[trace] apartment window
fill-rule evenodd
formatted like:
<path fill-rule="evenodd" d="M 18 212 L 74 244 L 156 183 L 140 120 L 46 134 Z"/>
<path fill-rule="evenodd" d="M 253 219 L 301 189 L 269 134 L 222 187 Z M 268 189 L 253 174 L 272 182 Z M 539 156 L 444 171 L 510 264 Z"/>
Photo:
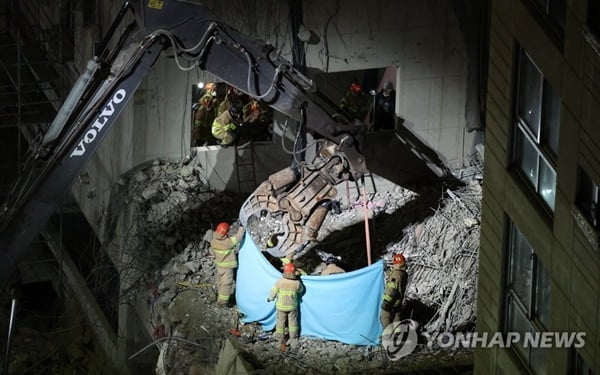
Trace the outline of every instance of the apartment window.
<path fill-rule="evenodd" d="M 600 189 L 598 184 L 590 178 L 588 174 L 583 169 L 579 168 L 578 171 L 578 175 L 576 199 L 576 205 L 588 222 L 596 231 L 600 231 Z"/>
<path fill-rule="evenodd" d="M 550 210 L 554 210 L 556 182 L 556 173 L 554 164 L 558 150 L 559 139 L 560 107 L 560 99 L 558 93 L 544 77 L 539 69 L 525 51 L 521 49 L 519 54 L 517 83 L 514 162 L 529 184 L 533 189 L 543 200 Z"/>
<path fill-rule="evenodd" d="M 505 311 L 506 321 L 505 327 L 506 332 L 518 332 L 522 335 L 528 332 L 534 333 L 543 331 L 550 325 L 550 276 L 548 271 L 539 259 L 523 235 L 514 224 L 510 225 L 508 244 L 507 295 Z M 521 343 L 515 344 L 516 351 L 526 364 L 537 374 L 544 373 L 547 354 L 546 349 L 525 347 Z"/>
<path fill-rule="evenodd" d="M 567 7 L 566 0 L 530 0 L 537 15 L 543 25 L 554 39 L 560 42 L 561 45 L 564 37 L 566 14 Z"/>
<path fill-rule="evenodd" d="M 596 38 L 600 38 L 600 2 L 597 0 L 588 0 L 587 17 L 587 27 L 591 32 L 595 34 Z"/>
<path fill-rule="evenodd" d="M 568 374 L 571 375 L 595 375 L 595 374 L 591 367 L 581 356 L 575 349 L 572 349 L 571 356 L 571 361 L 570 361 Z"/>

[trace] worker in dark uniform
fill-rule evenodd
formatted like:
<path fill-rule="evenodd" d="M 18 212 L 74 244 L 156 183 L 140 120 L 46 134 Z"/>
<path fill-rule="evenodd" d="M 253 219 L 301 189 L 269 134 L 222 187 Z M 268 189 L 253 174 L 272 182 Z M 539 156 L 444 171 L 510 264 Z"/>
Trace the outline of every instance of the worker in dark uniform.
<path fill-rule="evenodd" d="M 408 275 L 406 271 L 406 261 L 404 255 L 400 253 L 394 255 L 392 261 L 392 265 L 386 276 L 385 287 L 381 309 L 380 319 L 383 329 L 393 322 L 400 320 L 400 313 L 408 280 Z"/>
<path fill-rule="evenodd" d="M 289 336 L 290 339 L 297 339 L 299 335 L 298 319 L 299 297 L 303 292 L 304 288 L 296 272 L 294 264 L 290 262 L 285 264 L 283 271 L 282 277 L 276 281 L 267 300 L 269 302 L 276 300 L 276 321 L 275 338 L 281 341 L 280 351 L 286 351 L 287 347 L 285 337 L 286 322 Z"/>
<path fill-rule="evenodd" d="M 388 81 L 380 92 L 376 94 L 375 100 L 374 113 L 372 114 L 373 126 L 373 130 L 391 129 L 395 129 L 395 108 L 396 94 L 392 82 Z"/>
<path fill-rule="evenodd" d="M 353 119 L 364 120 L 369 108 L 368 99 L 362 90 L 361 85 L 354 81 L 351 85 L 348 91 L 345 95 L 341 100 L 340 104 L 340 108 L 352 116 Z"/>
<path fill-rule="evenodd" d="M 234 276 L 234 272 L 238 265 L 236 255 L 237 246 L 243 237 L 245 230 L 241 225 L 234 236 L 229 236 L 230 225 L 225 222 L 218 224 L 214 232 L 213 238 L 211 242 L 211 250 L 215 258 L 216 272 L 217 304 L 226 306 L 230 304 L 230 300 L 233 293 Z"/>

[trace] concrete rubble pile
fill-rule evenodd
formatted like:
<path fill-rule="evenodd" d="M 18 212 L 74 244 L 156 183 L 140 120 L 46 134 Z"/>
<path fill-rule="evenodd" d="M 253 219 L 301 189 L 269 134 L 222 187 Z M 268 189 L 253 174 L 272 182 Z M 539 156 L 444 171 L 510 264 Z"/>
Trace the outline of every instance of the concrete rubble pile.
<path fill-rule="evenodd" d="M 388 361 L 382 347 L 362 347 L 303 336 L 287 354 L 279 353 L 278 346 L 257 324 L 240 324 L 238 309 L 218 307 L 215 303 L 214 275 L 215 267 L 209 252 L 210 229 L 223 220 L 234 221 L 241 204 L 230 197 L 213 192 L 201 182 L 202 166 L 192 157 L 178 163 L 157 162 L 132 174 L 122 185 L 128 185 L 126 202 L 136 204 L 139 231 L 131 234 L 142 238 L 136 242 L 147 253 L 153 246 L 171 258 L 159 264 L 138 283 L 136 290 L 138 312 L 147 322 L 147 328 L 160 354 L 156 370 L 157 374 L 186 373 L 193 371 L 213 371 L 225 357 L 221 354 L 226 342 L 235 341 L 247 366 L 254 373 L 322 373 L 387 370 L 400 364 Z M 426 321 L 414 316 L 429 333 L 470 329 L 475 320 L 475 304 L 481 192 L 481 151 L 470 167 L 457 169 L 455 174 L 465 182 L 465 186 L 445 193 L 436 210 L 428 212 L 424 220 L 405 225 L 380 226 L 378 234 L 389 239 L 374 255 L 374 260 L 391 257 L 392 252 L 402 251 L 407 255 L 410 277 L 406 300 L 419 302 L 434 311 L 433 317 Z M 363 224 L 364 210 L 358 195 L 355 199 L 342 202 L 342 212 L 328 215 L 319 234 L 319 241 L 315 247 L 343 256 L 347 263 L 352 263 L 353 253 L 341 253 L 343 248 L 352 248 L 364 255 L 364 247 L 339 243 L 339 249 L 328 248 L 327 238 L 346 227 Z M 393 214 L 418 198 L 415 193 L 394 185 L 391 189 L 369 195 L 369 218 Z M 404 369 L 419 369 L 425 362 L 438 362 L 446 354 L 423 347 L 418 352 L 400 361 Z M 274 223 L 266 222 L 248 230 L 259 244 L 261 236 L 271 230 Z M 446 363 L 469 362 L 468 353 L 452 354 Z M 348 270 L 364 267 L 364 259 L 349 266 Z M 345 239 L 360 237 L 344 235 Z M 312 251 L 305 256 L 310 258 Z"/>
<path fill-rule="evenodd" d="M 106 231 L 110 245 L 126 263 L 121 265 L 121 282 L 132 288 L 131 292 L 135 294 L 136 283 L 144 280 L 155 270 L 165 264 L 171 257 L 180 252 L 191 242 L 198 242 L 207 230 L 220 221 L 236 218 L 240 199 L 234 194 L 215 192 L 203 182 L 202 174 L 204 171 L 197 158 L 193 155 L 179 162 L 155 161 L 142 165 L 123 176 L 113 189 L 106 224 Z"/>
<path fill-rule="evenodd" d="M 156 374 L 191 373 L 215 373 L 290 374 L 321 374 L 362 372 L 375 373 L 386 373 L 400 366 L 405 370 L 422 368 L 433 361 L 444 364 L 469 363 L 468 352 L 443 353 L 425 349 L 398 362 L 388 360 L 383 348 L 379 346 L 358 346 L 303 336 L 291 346 L 289 352 L 283 354 L 279 349 L 279 341 L 274 340 L 256 323 L 245 324 L 237 323 L 240 316 L 238 309 L 219 307 L 214 302 L 214 290 L 212 286 L 215 269 L 205 243 L 189 244 L 182 253 L 175 257 L 156 275 L 161 284 L 143 294 L 159 354 Z M 231 372 L 232 364 L 241 357 L 245 364 L 244 369 L 236 368 L 236 372 Z M 227 354 L 226 349 L 233 340 L 237 349 L 236 355 Z M 215 368 L 228 368 L 229 372 L 214 372 Z"/>
<path fill-rule="evenodd" d="M 434 210 L 433 214 L 422 222 L 410 225 L 403 229 L 403 237 L 399 242 L 388 245 L 386 258 L 390 258 L 394 252 L 402 252 L 408 257 L 409 281 L 405 301 L 417 301 L 435 312 L 429 321 L 421 322 L 424 330 L 434 337 L 443 332 L 452 332 L 473 330 L 475 325 L 481 210 L 483 162 L 483 149 L 477 149 L 470 167 L 456 172 L 457 177 L 461 178 L 465 185 L 453 191 L 447 190 L 439 208 Z"/>
<path fill-rule="evenodd" d="M 421 223 L 404 228 L 404 236 L 402 240 L 388 248 L 389 253 L 402 252 L 408 257 L 409 285 L 406 294 L 406 300 L 416 300 L 435 311 L 435 315 L 430 321 L 425 323 L 424 329 L 431 334 L 437 334 L 443 332 L 454 332 L 474 327 L 475 319 L 476 294 L 478 263 L 480 213 L 481 185 L 475 181 L 456 191 L 446 191 L 449 197 L 433 216 Z"/>

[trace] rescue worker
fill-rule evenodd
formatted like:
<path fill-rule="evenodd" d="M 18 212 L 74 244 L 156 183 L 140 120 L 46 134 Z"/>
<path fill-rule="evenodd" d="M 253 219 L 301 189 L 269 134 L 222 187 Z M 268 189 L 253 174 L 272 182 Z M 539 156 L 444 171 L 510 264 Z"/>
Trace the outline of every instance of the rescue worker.
<path fill-rule="evenodd" d="M 392 261 L 392 265 L 386 276 L 385 289 L 381 309 L 380 320 L 384 329 L 393 322 L 400 320 L 400 313 L 408 280 L 408 275 L 406 271 L 406 261 L 404 256 L 400 253 L 393 255 Z"/>
<path fill-rule="evenodd" d="M 361 85 L 354 81 L 351 85 L 348 91 L 345 95 L 341 100 L 340 107 L 354 118 L 362 121 L 364 120 L 369 108 L 368 99 L 362 90 Z"/>
<path fill-rule="evenodd" d="M 286 351 L 287 347 L 285 339 L 286 322 L 289 338 L 293 340 L 299 337 L 298 317 L 299 297 L 303 292 L 304 288 L 296 273 L 296 269 L 293 263 L 289 262 L 284 267 L 282 277 L 276 281 L 267 300 L 269 302 L 276 300 L 276 326 L 274 338 L 281 340 L 280 351 Z"/>
<path fill-rule="evenodd" d="M 243 120 L 241 126 L 237 144 L 244 144 L 248 142 L 265 139 L 268 133 L 268 123 L 266 114 L 267 112 L 260 100 L 254 98 L 250 98 L 243 108 Z"/>
<path fill-rule="evenodd" d="M 260 101 L 254 98 L 250 98 L 250 99 L 243 109 L 244 121 L 246 123 L 255 123 L 260 120 L 264 120 L 263 109 Z"/>
<path fill-rule="evenodd" d="M 209 142 L 211 135 L 211 127 L 217 114 L 218 106 L 218 99 L 216 95 L 216 87 L 215 83 L 210 82 L 205 85 L 205 93 L 199 100 L 198 105 L 194 114 L 194 118 L 193 137 L 195 146 L 200 146 Z"/>
<path fill-rule="evenodd" d="M 384 88 L 375 96 L 375 105 L 373 117 L 373 130 L 390 129 L 395 129 L 395 108 L 396 94 L 392 82 L 388 81 L 384 86 Z"/>
<path fill-rule="evenodd" d="M 346 271 L 337 264 L 341 261 L 339 257 L 332 257 L 334 256 L 327 258 L 326 262 L 325 260 L 326 265 L 325 269 L 322 271 L 321 275 L 330 275 L 344 273 Z"/>
<path fill-rule="evenodd" d="M 212 135 L 219 140 L 219 144 L 225 147 L 229 146 L 235 141 L 236 133 L 235 133 L 241 123 L 242 105 L 240 101 L 232 101 L 228 109 L 215 118 L 212 124 Z"/>
<path fill-rule="evenodd" d="M 230 300 L 233 293 L 234 276 L 234 272 L 237 267 L 236 247 L 244 236 L 245 229 L 241 225 L 234 236 L 229 236 L 230 225 L 225 222 L 220 222 L 217 226 L 214 232 L 213 238 L 211 242 L 211 250 L 215 258 L 216 272 L 217 304 L 226 306 L 230 305 Z"/>
<path fill-rule="evenodd" d="M 228 86 L 225 97 L 218 106 L 217 115 L 218 116 L 220 115 L 228 109 L 229 109 L 233 101 L 238 101 L 245 104 L 248 100 L 247 95 L 246 95 L 238 89 L 232 86 Z"/>
<path fill-rule="evenodd" d="M 285 257 L 280 258 L 282 265 L 281 269 L 283 270 L 287 264 L 293 263 L 293 258 L 288 258 L 287 256 Z M 303 269 L 298 267 L 294 264 L 295 273 L 297 277 L 299 277 L 303 275 L 307 275 L 307 272 Z M 267 247 L 269 244 L 269 242 L 267 242 Z"/>

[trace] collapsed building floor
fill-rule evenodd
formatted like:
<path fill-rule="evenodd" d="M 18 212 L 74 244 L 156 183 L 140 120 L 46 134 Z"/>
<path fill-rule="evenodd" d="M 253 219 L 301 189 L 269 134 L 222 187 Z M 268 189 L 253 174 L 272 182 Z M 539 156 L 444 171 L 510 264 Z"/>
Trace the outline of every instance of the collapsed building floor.
<path fill-rule="evenodd" d="M 151 362 L 156 374 L 243 373 L 267 374 L 398 373 L 436 373 L 469 374 L 472 367 L 472 350 L 463 348 L 440 348 L 435 341 L 430 347 L 422 339 L 414 353 L 399 360 L 390 360 L 381 345 L 361 346 L 303 336 L 284 354 L 279 349 L 279 344 L 257 323 L 241 324 L 239 309 L 219 307 L 214 301 L 214 263 L 209 251 L 211 231 L 219 221 L 236 221 L 244 197 L 233 193 L 212 191 L 203 181 L 204 170 L 197 157 L 193 156 L 178 163 L 156 161 L 142 166 L 124 176 L 113 191 L 106 231 L 113 237 L 106 245 L 106 251 L 118 251 L 124 262 L 119 269 L 121 293 L 118 303 L 134 307 L 145 330 L 152 338 L 132 347 L 128 354 L 130 363 Z M 419 323 L 421 332 L 434 336 L 443 332 L 469 332 L 474 330 L 479 236 L 483 149 L 477 149 L 469 159 L 452 168 L 452 173 L 465 184 L 457 188 L 431 189 L 419 195 L 375 176 L 374 185 L 367 180 L 367 202 L 372 260 L 387 259 L 395 252 L 404 252 L 408 261 L 409 281 L 403 314 Z M 327 214 L 315 245 L 296 262 L 310 274 L 318 274 L 323 266 L 318 250 L 340 256 L 347 272 L 367 266 L 364 201 L 353 183 L 338 187 L 341 211 Z M 47 369 L 64 368 L 65 363 L 77 361 L 85 369 L 93 360 L 102 369 L 102 363 L 87 343 L 76 360 L 67 360 L 55 335 L 51 341 L 56 343 L 55 367 L 48 363 L 44 364 Z M 263 243 L 267 231 L 259 225 L 249 225 L 248 232 L 256 244 Z M 32 331 L 23 344 L 25 348 L 38 341 L 39 333 Z M 19 351 L 26 364 L 28 351 Z"/>
<path fill-rule="evenodd" d="M 218 373 L 362 373 L 385 373 L 412 372 L 430 368 L 451 368 L 454 373 L 469 373 L 472 363 L 471 351 L 463 348 L 445 349 L 422 342 L 414 353 L 398 361 L 391 361 L 381 346 L 360 346 L 302 336 L 287 353 L 281 353 L 277 342 L 257 323 L 241 324 L 239 309 L 219 307 L 214 302 L 214 263 L 209 251 L 210 230 L 221 220 L 235 220 L 240 206 L 239 197 L 211 191 L 200 182 L 202 166 L 192 157 L 178 164 L 158 162 L 129 176 L 119 205 L 134 210 L 139 221 L 129 236 L 135 237 L 132 248 L 125 250 L 148 261 L 135 280 L 130 280 L 132 295 L 148 320 L 146 325 L 156 341 L 130 356 L 131 361 L 149 351 L 158 352 L 157 374 Z M 408 260 L 409 284 L 405 299 L 404 316 L 418 322 L 422 331 L 434 336 L 442 332 L 467 332 L 474 331 L 483 153 L 479 148 L 469 160 L 451 171 L 465 184 L 459 188 L 436 190 L 420 195 L 376 178 L 369 191 L 367 204 L 372 243 L 372 259 L 389 258 L 393 252 L 403 252 Z M 316 245 L 296 262 L 310 274 L 318 274 L 324 265 L 316 249 L 340 256 L 347 272 L 367 265 L 363 198 L 347 184 L 347 190 L 340 193 L 341 212 L 327 214 Z M 260 225 L 253 225 L 246 228 L 256 244 L 263 242 Z M 152 272 L 152 265 L 162 262 L 162 269 Z"/>

